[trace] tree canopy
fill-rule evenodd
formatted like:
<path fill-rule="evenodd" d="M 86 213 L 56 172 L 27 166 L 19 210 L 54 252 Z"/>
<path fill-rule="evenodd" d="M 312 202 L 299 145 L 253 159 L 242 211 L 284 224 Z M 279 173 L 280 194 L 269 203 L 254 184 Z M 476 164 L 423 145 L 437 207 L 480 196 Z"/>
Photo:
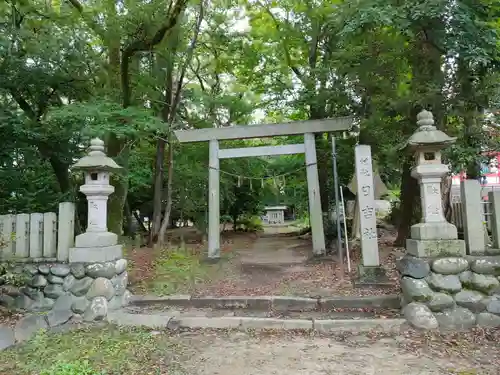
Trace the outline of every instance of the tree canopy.
<path fill-rule="evenodd" d="M 404 239 L 413 220 L 418 187 L 410 175 L 412 159 L 400 149 L 416 126 L 416 115 L 422 107 L 433 111 L 437 126 L 459 140 L 445 155 L 455 171 L 466 170 L 470 179 L 480 175 L 478 164 L 485 152 L 499 148 L 495 124 L 500 104 L 499 52 L 500 4 L 492 0 L 414 0 L 396 1 L 366 0 L 355 2 L 339 0 L 254 0 L 250 1 L 160 0 L 139 1 L 121 0 L 6 0 L 0 4 L 0 134 L 4 142 L 0 151 L 0 213 L 54 211 L 60 201 L 71 200 L 86 204 L 77 191 L 82 178 L 69 168 L 84 152 L 92 136 L 104 138 L 108 152 L 126 171 L 112 180 L 115 188 L 109 207 L 109 228 L 117 233 L 129 232 L 133 211 L 152 218 L 150 240 L 155 242 L 176 219 L 190 219 L 202 229 L 206 225 L 208 161 L 208 144 L 178 144 L 172 134 L 172 130 L 354 116 L 357 129 L 337 136 L 337 159 L 340 182 L 346 186 L 353 176 L 355 143 L 369 144 L 382 179 L 390 188 L 401 191 L 400 242 Z M 307 215 L 307 191 L 303 155 L 281 157 L 221 160 L 221 214 L 236 218 L 257 213 L 264 204 L 282 203 L 295 207 L 297 215 Z M 333 201 L 332 158 L 328 135 L 319 133 L 316 140 L 323 212 L 329 210 Z M 301 137 L 291 136 L 264 140 L 242 140 L 226 142 L 225 147 L 240 147 L 264 144 L 283 144 L 301 142 Z"/>

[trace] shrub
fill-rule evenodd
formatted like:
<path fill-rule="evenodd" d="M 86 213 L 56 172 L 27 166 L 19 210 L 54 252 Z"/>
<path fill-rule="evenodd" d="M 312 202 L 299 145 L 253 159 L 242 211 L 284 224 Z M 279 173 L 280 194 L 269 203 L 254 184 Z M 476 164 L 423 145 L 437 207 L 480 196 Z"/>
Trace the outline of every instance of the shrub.
<path fill-rule="evenodd" d="M 263 227 L 262 220 L 257 216 L 253 216 L 249 217 L 245 217 L 240 220 L 238 224 L 244 227 L 245 231 L 253 232 L 260 231 L 264 228 Z"/>

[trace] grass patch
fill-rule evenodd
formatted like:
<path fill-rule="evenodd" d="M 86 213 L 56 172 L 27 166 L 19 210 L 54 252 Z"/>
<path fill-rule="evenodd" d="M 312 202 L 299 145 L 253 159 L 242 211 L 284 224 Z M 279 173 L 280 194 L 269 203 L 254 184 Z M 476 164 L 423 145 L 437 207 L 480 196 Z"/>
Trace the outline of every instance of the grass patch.
<path fill-rule="evenodd" d="M 198 252 L 194 250 L 186 248 L 178 248 L 176 249 L 164 249 L 159 251 L 154 261 L 153 270 L 153 275 L 145 281 L 144 289 L 153 294 L 160 296 L 183 293 L 190 293 L 199 285 L 207 283 L 223 275 L 222 266 L 229 257 L 225 253 L 217 264 L 209 264 L 201 261 L 202 255 Z"/>
<path fill-rule="evenodd" d="M 155 335 L 146 330 L 138 329 L 125 329 L 111 326 L 60 333 L 52 333 L 40 332 L 29 341 L 21 345 L 0 352 L 0 375 L 29 375 L 34 374 L 49 375 L 133 375 L 166 374 L 169 361 L 164 359 L 168 354 L 174 353 L 178 346 L 172 343 L 166 335 Z"/>

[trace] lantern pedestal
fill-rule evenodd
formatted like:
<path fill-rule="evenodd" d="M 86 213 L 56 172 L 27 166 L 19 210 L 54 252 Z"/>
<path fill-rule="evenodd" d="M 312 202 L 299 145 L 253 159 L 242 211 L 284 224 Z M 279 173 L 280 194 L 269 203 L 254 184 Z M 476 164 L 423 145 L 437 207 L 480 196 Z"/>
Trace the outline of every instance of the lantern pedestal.
<path fill-rule="evenodd" d="M 76 236 L 75 241 L 75 247 L 80 248 L 105 247 L 117 245 L 118 241 L 118 237 L 115 233 L 109 232 L 87 232 Z"/>
<path fill-rule="evenodd" d="M 70 248 L 69 259 L 71 263 L 75 262 L 80 264 L 80 262 L 85 263 L 105 262 L 117 260 L 123 258 L 123 254 L 122 245 L 113 245 L 115 246 L 93 247 L 86 247 L 84 248 L 80 247 Z"/>
<path fill-rule="evenodd" d="M 465 256 L 465 244 L 464 240 L 452 239 L 424 240 L 411 239 L 407 239 L 406 244 L 406 252 L 411 255 L 418 257 L 423 257 L 454 256 Z"/>

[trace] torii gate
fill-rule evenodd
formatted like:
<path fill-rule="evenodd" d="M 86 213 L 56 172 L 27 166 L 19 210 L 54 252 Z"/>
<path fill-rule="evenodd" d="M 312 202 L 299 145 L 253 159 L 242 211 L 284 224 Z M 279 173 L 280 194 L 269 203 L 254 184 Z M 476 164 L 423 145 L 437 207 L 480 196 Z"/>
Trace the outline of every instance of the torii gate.
<path fill-rule="evenodd" d="M 353 122 L 352 116 L 330 119 L 299 121 L 290 123 L 238 126 L 234 126 L 219 128 L 208 128 L 188 130 L 179 130 L 174 132 L 180 143 L 209 141 L 209 199 L 208 205 L 209 213 L 208 238 L 208 258 L 215 260 L 220 259 L 220 182 L 219 159 L 232 158 L 296 154 L 304 153 L 307 173 L 310 221 L 312 230 L 313 250 L 313 255 L 320 255 L 325 253 L 325 242 L 320 197 L 315 140 L 314 133 L 322 133 L 349 130 Z M 284 145 L 240 148 L 219 149 L 219 140 L 227 140 L 257 138 L 291 135 L 299 135 L 304 134 L 304 143 Z"/>

